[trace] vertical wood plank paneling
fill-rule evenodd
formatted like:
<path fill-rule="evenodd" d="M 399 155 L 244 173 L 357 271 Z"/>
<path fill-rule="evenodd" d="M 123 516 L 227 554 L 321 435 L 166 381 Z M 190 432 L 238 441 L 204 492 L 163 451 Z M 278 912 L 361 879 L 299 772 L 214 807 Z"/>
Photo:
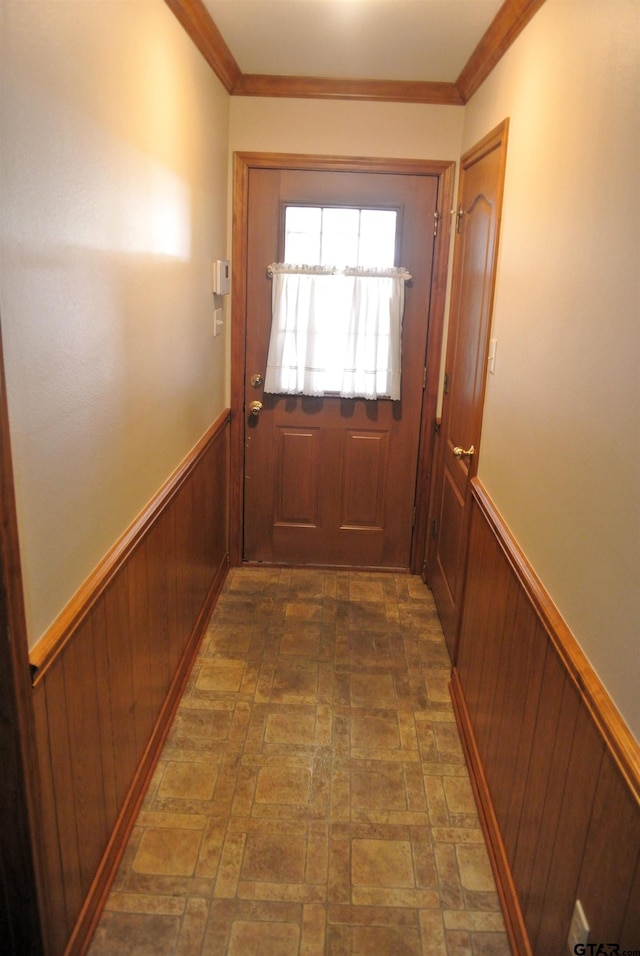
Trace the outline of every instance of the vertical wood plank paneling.
<path fill-rule="evenodd" d="M 629 899 L 627 905 L 622 927 L 620 933 L 620 947 L 622 951 L 637 949 L 640 938 L 640 906 L 638 902 L 640 899 L 640 858 L 636 866 L 635 874 L 630 886 Z"/>
<path fill-rule="evenodd" d="M 531 881 L 525 908 L 525 920 L 531 940 L 536 939 L 541 918 L 553 851 L 560 824 L 560 815 L 565 788 L 570 783 L 566 775 L 571 753 L 579 706 L 579 696 L 571 681 L 565 679 L 563 696 L 558 718 L 557 731 L 554 739 L 548 742 L 549 776 L 542 815 L 538 831 L 538 838 L 532 855 L 533 859 Z"/>
<path fill-rule="evenodd" d="M 197 471 L 192 475 L 187 488 L 188 502 L 185 548 L 185 571 L 190 603 L 190 620 L 197 613 L 205 574 L 204 569 L 204 556 L 206 552 L 206 537 L 203 517 L 201 509 L 205 505 L 201 498 L 205 492 L 206 486 L 201 472 Z"/>
<path fill-rule="evenodd" d="M 575 898 L 581 899 L 591 927 L 590 941 L 619 943 L 622 950 L 639 947 L 640 811 L 632 745 L 618 724 L 607 725 L 616 715 L 584 659 L 580 657 L 560 617 L 483 492 L 474 489 L 469 555 L 458 654 L 452 686 L 457 713 L 481 803 L 481 812 L 506 904 L 507 923 L 516 952 L 547 956 L 564 953 Z"/>
<path fill-rule="evenodd" d="M 475 727 L 476 714 L 482 698 L 481 680 L 485 643 L 488 638 L 486 626 L 483 630 L 483 640 L 478 640 L 475 634 L 479 622 L 487 622 L 491 604 L 491 598 L 497 571 L 499 556 L 490 541 L 481 521 L 473 518 L 474 507 L 472 514 L 469 548 L 474 557 L 473 563 L 468 562 L 465 592 L 467 596 L 463 606 L 461 630 L 456 662 L 464 692 L 468 710 Z M 470 613 L 464 613 L 464 608 L 471 609 Z"/>
<path fill-rule="evenodd" d="M 114 729 L 111 705 L 111 690 L 109 678 L 110 666 L 104 602 L 100 602 L 94 608 L 91 614 L 91 626 L 95 660 L 95 684 L 99 726 L 99 742 L 104 798 L 104 809 L 106 833 L 110 833 L 116 821 L 119 805 L 118 799 L 117 774 L 114 750 Z"/>
<path fill-rule="evenodd" d="M 148 541 L 143 541 L 132 556 L 124 573 L 128 575 L 129 591 L 129 630 L 132 653 L 132 673 L 136 720 L 136 764 L 141 757 L 151 735 L 156 707 L 150 629 L 150 609 L 147 576 L 147 563 Z"/>
<path fill-rule="evenodd" d="M 508 858 L 512 863 L 522 806 L 522 800 L 531 746 L 531 735 L 526 735 L 524 730 L 528 713 L 537 711 L 537 701 L 541 683 L 543 660 L 541 654 L 534 654 L 539 645 L 534 641 L 535 619 L 521 592 L 517 590 L 517 601 L 513 613 L 513 626 L 505 641 L 508 651 L 503 669 L 504 689 L 494 723 L 496 744 L 494 763 L 487 768 L 488 777 L 493 781 L 492 792 L 496 814 L 501 824 Z"/>
<path fill-rule="evenodd" d="M 33 695 L 36 741 L 38 757 L 41 792 L 40 799 L 42 832 L 39 836 L 42 846 L 42 857 L 44 868 L 43 880 L 46 910 L 43 921 L 46 925 L 47 951 L 53 954 L 62 953 L 68 934 L 68 924 L 63 879 L 51 757 L 47 711 L 46 692 L 44 681 L 40 681 L 34 688 Z"/>
<path fill-rule="evenodd" d="M 495 729 L 493 723 L 497 682 L 501 670 L 505 665 L 503 654 L 503 643 L 505 638 L 507 614 L 511 592 L 511 580 L 502 556 L 497 554 L 486 626 L 487 639 L 485 643 L 481 671 L 479 677 L 481 690 L 480 699 L 482 703 L 478 706 L 475 719 L 476 733 L 478 748 L 485 767 L 490 766 L 492 753 L 496 746 Z"/>
<path fill-rule="evenodd" d="M 605 752 L 600 770 L 576 896 L 581 900 L 591 928 L 591 940 L 617 942 L 621 936 L 629 894 L 640 856 L 640 815 L 637 804 L 623 782 L 619 770 L 610 754 Z M 638 947 L 640 939 L 636 939 L 634 945 Z"/>
<path fill-rule="evenodd" d="M 179 610 L 180 604 L 177 579 L 178 559 L 176 524 L 177 506 L 173 500 L 165 513 L 164 522 L 167 552 L 170 556 L 170 566 L 166 569 L 167 577 L 166 583 L 167 595 L 167 612 L 169 621 L 167 659 L 169 680 L 171 681 L 176 671 L 183 651 L 182 634 L 179 622 Z"/>
<path fill-rule="evenodd" d="M 191 483 L 187 483 L 179 491 L 174 502 L 176 515 L 175 520 L 175 569 L 177 592 L 180 596 L 177 607 L 178 653 L 181 659 L 186 645 L 189 622 L 193 620 L 196 604 L 196 594 L 192 575 L 190 571 L 189 549 L 192 543 L 193 511 L 193 497 L 191 491 Z"/>
<path fill-rule="evenodd" d="M 226 475 L 226 463 L 228 459 L 228 435 L 224 433 L 219 436 L 216 445 L 211 447 L 206 455 L 205 466 L 200 472 L 199 499 L 199 522 L 204 529 L 203 563 L 201 585 L 201 595 L 198 604 L 199 609 L 210 585 L 211 578 L 219 566 L 221 554 L 227 551 L 227 521 L 228 485 Z M 223 534 L 218 533 L 223 529 Z"/>
<path fill-rule="evenodd" d="M 167 694 L 174 671 L 172 664 L 175 659 L 174 649 L 176 642 L 176 594 L 175 577 L 171 571 L 175 566 L 175 538 L 172 509 L 167 509 L 162 518 L 154 527 L 150 535 L 146 555 L 146 564 L 149 599 L 149 625 L 154 661 L 154 696 L 160 703 Z"/>
<path fill-rule="evenodd" d="M 60 854 L 68 931 L 72 928 L 80 911 L 83 900 L 80 857 L 76 824 L 76 799 L 70 752 L 66 694 L 64 680 L 63 663 L 61 659 L 49 668 L 45 677 L 50 750 Z"/>
<path fill-rule="evenodd" d="M 91 620 L 89 615 L 79 631 L 76 639 L 70 643 L 63 657 L 64 682 L 69 740 L 70 767 L 73 781 L 75 820 L 78 844 L 82 900 L 86 894 L 102 854 L 108 835 L 106 820 L 101 748 L 101 735 L 99 719 L 95 661 Z"/>
<path fill-rule="evenodd" d="M 220 562 L 220 555 L 228 554 L 229 528 L 229 484 L 228 477 L 230 450 L 230 433 L 228 428 L 220 435 L 217 445 L 210 451 L 206 473 L 208 477 L 206 495 L 209 510 L 208 517 L 210 558 L 211 566 L 217 570 Z"/>
<path fill-rule="evenodd" d="M 122 806 L 137 764 L 136 723 L 135 701 L 133 689 L 132 654 L 128 623 L 129 601 L 128 576 L 121 573 L 105 592 L 104 601 L 107 641 L 108 673 L 107 678 L 110 692 L 113 740 L 116 774 L 116 787 L 118 806 Z"/>
<path fill-rule="evenodd" d="M 493 799 L 496 806 L 500 803 L 500 792 L 495 786 L 499 780 L 498 769 L 507 761 L 514 762 L 518 736 L 514 734 L 514 728 L 510 721 L 503 721 L 503 716 L 511 711 L 511 703 L 514 697 L 513 672 L 515 661 L 520 652 L 510 632 L 510 622 L 515 621 L 519 595 L 519 589 L 511 576 L 507 576 L 507 588 L 506 605 L 503 620 L 496 623 L 500 634 L 500 649 L 496 663 L 495 688 L 488 717 L 489 736 L 486 749 L 485 765 L 487 776 L 494 781 Z M 496 734 L 496 728 L 500 728 L 502 732 Z"/>
<path fill-rule="evenodd" d="M 521 823 L 528 798 L 528 774 L 533 750 L 543 682 L 548 655 L 553 653 L 544 637 L 543 630 L 532 614 L 531 651 L 531 663 L 524 684 L 524 706 L 522 726 L 513 776 L 513 787 L 510 798 L 506 820 L 500 822 L 504 827 L 505 846 L 513 869 L 519 838 Z"/>
<path fill-rule="evenodd" d="M 526 903 L 529 899 L 535 851 L 541 835 L 541 825 L 551 765 L 550 756 L 559 727 L 560 712 L 566 680 L 566 675 L 555 653 L 548 653 L 546 657 L 530 762 L 526 781 L 526 797 L 521 818 L 513 867 L 513 877 L 521 899 Z"/>
<path fill-rule="evenodd" d="M 148 608 L 144 623 L 146 633 L 150 668 L 148 693 L 150 704 L 152 729 L 155 724 L 160 708 L 169 688 L 168 656 L 169 652 L 169 603 L 167 586 L 166 563 L 171 554 L 168 550 L 170 541 L 163 515 L 151 530 L 140 553 L 140 559 L 144 564 L 144 569 L 148 602 Z"/>
<path fill-rule="evenodd" d="M 191 568 L 190 572 L 194 580 L 194 611 L 196 615 L 201 605 L 209 579 L 210 571 L 210 552 L 208 536 L 209 530 L 206 525 L 210 493 L 208 475 L 204 469 L 196 473 L 192 486 L 192 527 L 191 531 L 193 544 L 190 554 Z"/>
<path fill-rule="evenodd" d="M 537 936 L 531 940 L 535 945 L 536 952 L 561 952 L 566 942 L 564 928 L 569 925 L 573 909 L 589 823 L 604 750 L 604 744 L 586 708 L 581 705 L 578 714 L 571 752 L 566 768 L 566 784 L 559 813 L 561 823 L 556 834 Z"/>

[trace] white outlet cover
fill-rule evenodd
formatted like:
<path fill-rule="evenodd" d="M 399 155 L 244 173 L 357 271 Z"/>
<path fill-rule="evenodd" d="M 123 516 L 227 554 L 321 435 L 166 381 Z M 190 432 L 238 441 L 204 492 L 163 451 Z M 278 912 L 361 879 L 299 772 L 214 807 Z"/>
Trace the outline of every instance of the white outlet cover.
<path fill-rule="evenodd" d="M 575 956 L 575 948 L 580 944 L 587 944 L 589 936 L 589 926 L 580 900 L 576 900 L 572 918 L 567 942 L 569 951 L 573 956 Z"/>

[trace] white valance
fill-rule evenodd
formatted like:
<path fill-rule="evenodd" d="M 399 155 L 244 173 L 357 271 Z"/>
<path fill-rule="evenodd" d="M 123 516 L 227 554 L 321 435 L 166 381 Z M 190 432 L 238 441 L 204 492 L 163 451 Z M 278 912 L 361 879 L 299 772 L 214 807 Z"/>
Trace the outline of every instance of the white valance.
<path fill-rule="evenodd" d="M 401 341 L 405 282 L 412 276 L 403 268 L 375 269 L 355 267 L 343 268 L 272 263 L 268 272 L 273 277 L 272 300 L 272 323 L 264 391 L 268 393 L 318 395 L 337 393 L 343 397 L 382 398 L 399 399 L 401 382 Z"/>

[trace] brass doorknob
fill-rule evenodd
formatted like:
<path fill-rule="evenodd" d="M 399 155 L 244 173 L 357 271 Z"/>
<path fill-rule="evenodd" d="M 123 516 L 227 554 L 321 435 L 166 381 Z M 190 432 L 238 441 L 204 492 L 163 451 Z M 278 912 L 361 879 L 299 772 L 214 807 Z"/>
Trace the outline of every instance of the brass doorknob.
<path fill-rule="evenodd" d="M 459 461 L 463 456 L 470 457 L 474 455 L 475 451 L 473 444 L 466 450 L 459 446 L 455 446 L 453 449 L 453 454 Z"/>
<path fill-rule="evenodd" d="M 262 402 L 258 401 L 252 401 L 249 405 L 249 410 L 251 415 L 255 416 L 259 415 L 262 408 Z"/>

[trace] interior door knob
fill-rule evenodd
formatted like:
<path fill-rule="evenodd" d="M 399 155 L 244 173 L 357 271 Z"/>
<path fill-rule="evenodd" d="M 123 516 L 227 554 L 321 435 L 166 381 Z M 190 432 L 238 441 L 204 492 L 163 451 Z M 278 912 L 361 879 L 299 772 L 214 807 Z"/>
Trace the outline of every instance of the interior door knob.
<path fill-rule="evenodd" d="M 251 415 L 255 416 L 259 415 L 262 408 L 263 407 L 262 402 L 258 401 L 252 401 L 249 405 L 249 410 Z"/>
<path fill-rule="evenodd" d="M 469 457 L 473 456 L 475 452 L 473 443 L 468 449 L 464 449 L 458 445 L 453 448 L 453 453 L 455 457 L 459 460 L 463 457 Z"/>

